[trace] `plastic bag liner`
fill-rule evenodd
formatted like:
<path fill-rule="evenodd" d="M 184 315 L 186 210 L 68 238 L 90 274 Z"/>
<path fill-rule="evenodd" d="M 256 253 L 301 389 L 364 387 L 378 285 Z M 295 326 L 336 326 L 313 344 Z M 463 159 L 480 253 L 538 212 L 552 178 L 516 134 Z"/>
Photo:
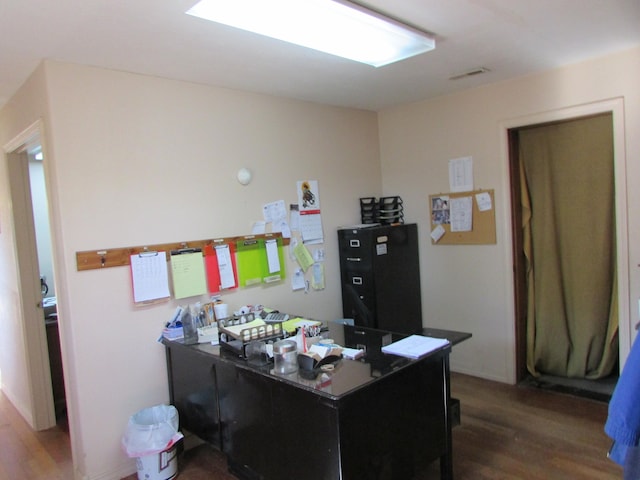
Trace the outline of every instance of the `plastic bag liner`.
<path fill-rule="evenodd" d="M 178 412 L 174 406 L 161 404 L 141 410 L 130 417 L 125 434 L 122 439 L 122 445 L 124 450 L 129 457 L 141 457 L 162 452 L 170 448 L 184 436 L 178 430 Z"/>

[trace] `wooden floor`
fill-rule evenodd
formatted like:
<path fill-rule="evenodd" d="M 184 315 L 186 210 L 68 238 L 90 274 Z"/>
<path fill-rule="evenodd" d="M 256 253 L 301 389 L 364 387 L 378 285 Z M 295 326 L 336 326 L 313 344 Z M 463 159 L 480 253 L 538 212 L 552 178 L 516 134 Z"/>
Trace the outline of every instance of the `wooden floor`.
<path fill-rule="evenodd" d="M 57 427 L 41 432 L 34 432 L 0 390 L 0 480 L 68 480 L 73 479 L 73 469 L 68 429 L 65 422 L 61 422 Z"/>
<path fill-rule="evenodd" d="M 458 374 L 452 374 L 452 395 L 461 400 L 462 423 L 453 429 L 454 476 L 456 480 L 616 480 L 622 478 L 622 469 L 605 457 L 611 443 L 603 431 L 608 406 L 604 403 L 528 387 L 510 386 Z M 73 479 L 68 434 L 64 426 L 41 432 L 33 433 L 0 391 L 0 480 L 45 479 Z M 224 456 L 205 444 L 185 452 L 179 459 L 179 480 L 232 480 L 236 478 L 228 473 Z M 438 461 L 418 476 L 414 480 L 435 480 L 439 478 Z M 125 480 L 137 480 L 137 474 L 133 474 Z"/>

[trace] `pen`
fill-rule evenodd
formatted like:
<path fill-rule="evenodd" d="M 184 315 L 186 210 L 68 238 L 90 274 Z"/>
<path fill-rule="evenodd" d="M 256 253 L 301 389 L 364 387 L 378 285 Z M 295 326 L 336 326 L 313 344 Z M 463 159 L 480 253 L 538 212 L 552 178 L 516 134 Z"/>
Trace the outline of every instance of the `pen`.
<path fill-rule="evenodd" d="M 302 326 L 302 333 L 303 351 L 305 353 L 307 353 L 307 347 L 306 334 L 305 330 L 306 330 L 305 326 Z"/>

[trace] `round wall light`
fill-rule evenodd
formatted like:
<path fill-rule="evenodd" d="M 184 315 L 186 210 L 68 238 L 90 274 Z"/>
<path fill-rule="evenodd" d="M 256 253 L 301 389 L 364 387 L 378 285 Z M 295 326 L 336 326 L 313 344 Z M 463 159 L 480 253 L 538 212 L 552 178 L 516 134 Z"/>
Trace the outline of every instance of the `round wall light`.
<path fill-rule="evenodd" d="M 251 182 L 252 178 L 252 174 L 251 171 L 246 168 L 241 168 L 237 173 L 237 179 L 239 183 L 243 185 L 247 185 Z"/>

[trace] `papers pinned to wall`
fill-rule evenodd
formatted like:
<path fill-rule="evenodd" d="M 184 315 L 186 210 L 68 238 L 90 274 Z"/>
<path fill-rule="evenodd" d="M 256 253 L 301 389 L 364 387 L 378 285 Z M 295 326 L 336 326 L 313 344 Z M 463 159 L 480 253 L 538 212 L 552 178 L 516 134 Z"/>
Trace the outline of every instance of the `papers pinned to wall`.
<path fill-rule="evenodd" d="M 474 244 L 496 244 L 495 208 L 494 203 L 494 190 L 478 190 L 474 192 L 448 193 L 429 196 L 430 216 L 431 229 L 430 234 L 432 244 L 447 245 Z"/>
<path fill-rule="evenodd" d="M 302 237 L 304 243 L 314 244 L 323 243 L 323 234 L 320 204 L 320 199 L 318 187 L 318 182 L 314 180 L 297 181 L 298 208 L 299 210 L 299 227 Z"/>
<path fill-rule="evenodd" d="M 450 192 L 465 192 L 473 190 L 473 161 L 472 157 L 464 157 L 460 158 L 449 160 L 449 174 Z"/>

